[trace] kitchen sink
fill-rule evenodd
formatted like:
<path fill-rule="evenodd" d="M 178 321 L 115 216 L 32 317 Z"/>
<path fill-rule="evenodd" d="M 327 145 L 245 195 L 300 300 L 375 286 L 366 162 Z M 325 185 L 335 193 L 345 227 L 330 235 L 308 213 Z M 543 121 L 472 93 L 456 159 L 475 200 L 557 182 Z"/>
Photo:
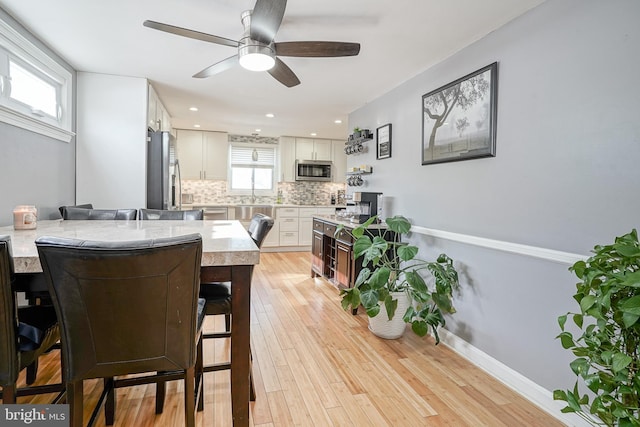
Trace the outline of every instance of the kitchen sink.
<path fill-rule="evenodd" d="M 235 207 L 235 219 L 242 221 L 250 221 L 255 214 L 260 213 L 268 216 L 273 217 L 273 207 L 270 205 L 239 205 Z"/>

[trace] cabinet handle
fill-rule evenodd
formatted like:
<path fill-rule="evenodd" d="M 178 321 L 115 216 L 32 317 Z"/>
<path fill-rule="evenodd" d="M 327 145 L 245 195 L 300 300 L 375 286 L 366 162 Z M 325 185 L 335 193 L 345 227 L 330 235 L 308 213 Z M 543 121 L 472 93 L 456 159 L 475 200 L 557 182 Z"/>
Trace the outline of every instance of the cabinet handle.
<path fill-rule="evenodd" d="M 204 178 L 206 181 L 206 171 L 203 171 Z"/>

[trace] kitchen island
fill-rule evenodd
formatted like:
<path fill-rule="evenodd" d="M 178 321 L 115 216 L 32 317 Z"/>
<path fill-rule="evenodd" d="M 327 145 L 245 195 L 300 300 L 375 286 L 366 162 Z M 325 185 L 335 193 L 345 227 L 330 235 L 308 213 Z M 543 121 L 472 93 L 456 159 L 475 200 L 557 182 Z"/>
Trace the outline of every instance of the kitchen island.
<path fill-rule="evenodd" d="M 313 216 L 313 236 L 311 254 L 311 277 L 323 277 L 339 289 L 349 288 L 354 286 L 357 278 L 362 268 L 362 260 L 355 259 L 353 248 L 354 241 L 351 231 L 359 225 L 333 215 L 327 216 Z M 372 224 L 366 229 L 370 236 L 384 235 L 388 238 L 393 238 L 390 233 L 384 233 L 387 224 Z M 339 224 L 344 227 L 337 232 Z"/>

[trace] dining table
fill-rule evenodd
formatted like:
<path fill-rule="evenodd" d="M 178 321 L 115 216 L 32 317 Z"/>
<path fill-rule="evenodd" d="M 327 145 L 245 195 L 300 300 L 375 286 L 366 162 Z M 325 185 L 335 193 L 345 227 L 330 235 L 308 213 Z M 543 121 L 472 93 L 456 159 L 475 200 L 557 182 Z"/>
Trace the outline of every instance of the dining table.
<path fill-rule="evenodd" d="M 35 240 L 42 236 L 51 236 L 96 241 L 116 241 L 121 242 L 171 237 L 195 233 L 202 235 L 201 282 L 231 282 L 231 297 L 233 301 L 231 308 L 231 396 L 233 425 L 239 427 L 249 426 L 250 366 L 250 304 L 252 271 L 260 259 L 260 250 L 241 223 L 236 220 L 209 220 L 197 221 L 175 220 L 155 220 L 151 221 L 131 220 L 61 220 L 38 221 L 36 229 L 26 230 L 14 230 L 13 226 L 0 227 L 0 235 L 7 235 L 11 237 L 12 252 L 16 276 L 34 277 L 43 276 Z M 43 280 L 22 281 L 42 286 Z M 34 292 L 46 290 L 33 288 Z M 27 292 L 31 289 L 21 289 Z"/>

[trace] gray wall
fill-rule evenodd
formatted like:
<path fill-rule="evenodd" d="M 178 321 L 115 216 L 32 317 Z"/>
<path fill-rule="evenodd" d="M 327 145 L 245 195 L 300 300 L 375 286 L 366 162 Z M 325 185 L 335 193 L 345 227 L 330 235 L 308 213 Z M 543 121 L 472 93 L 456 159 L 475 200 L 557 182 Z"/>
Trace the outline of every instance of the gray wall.
<path fill-rule="evenodd" d="M 12 212 L 15 206 L 23 204 L 35 205 L 38 210 L 38 217 L 42 219 L 59 218 L 58 205 L 73 204 L 75 197 L 75 138 L 67 143 L 0 122 L 0 226 L 13 224 Z M 0 18 L 11 25 L 55 59 L 72 73 L 75 82 L 75 71 L 59 57 L 31 35 L 0 8 Z M 75 131 L 75 116 L 71 128 Z"/>
<path fill-rule="evenodd" d="M 374 172 L 363 191 L 380 191 L 392 198 L 392 214 L 404 214 L 420 227 L 586 255 L 596 244 L 609 242 L 639 225 L 640 141 L 640 57 L 637 50 L 640 45 L 640 1 L 550 0 L 349 115 L 350 125 L 373 129 L 386 123 L 393 123 L 392 159 L 375 159 L 375 140 L 369 142 L 368 153 L 349 157 L 348 166 L 371 164 Z M 448 320 L 447 327 L 454 334 L 547 389 L 572 386 L 574 377 L 567 365 L 572 358 L 554 338 L 559 333 L 556 317 L 575 307 L 571 298 L 576 280 L 568 270 L 569 263 L 549 261 L 414 233 L 411 239 L 423 246 L 430 258 L 444 251 L 454 258 L 463 274 L 461 294 L 456 298 L 457 314 Z M 421 96 L 497 60 L 498 66 L 497 157 L 421 166 Z"/>

